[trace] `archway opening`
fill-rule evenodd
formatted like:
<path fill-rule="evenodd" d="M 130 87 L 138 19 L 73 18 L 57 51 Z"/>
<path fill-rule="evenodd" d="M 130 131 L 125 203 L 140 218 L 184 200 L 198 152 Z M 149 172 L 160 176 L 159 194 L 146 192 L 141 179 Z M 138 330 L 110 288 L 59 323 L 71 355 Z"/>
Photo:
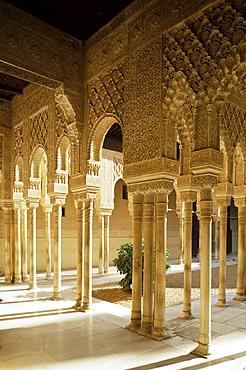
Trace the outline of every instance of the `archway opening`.
<path fill-rule="evenodd" d="M 107 133 L 104 140 L 103 144 L 103 148 L 106 149 L 111 150 L 122 153 L 122 133 L 120 125 L 118 123 L 114 123 L 110 128 Z"/>

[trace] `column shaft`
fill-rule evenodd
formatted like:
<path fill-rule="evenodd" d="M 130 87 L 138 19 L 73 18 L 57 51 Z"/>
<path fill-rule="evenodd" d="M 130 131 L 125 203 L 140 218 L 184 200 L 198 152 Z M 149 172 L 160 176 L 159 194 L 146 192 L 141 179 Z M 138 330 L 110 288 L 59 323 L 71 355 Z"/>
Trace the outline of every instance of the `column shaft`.
<path fill-rule="evenodd" d="M 132 330 L 138 330 L 140 326 L 141 322 L 141 307 L 142 285 L 142 235 L 143 213 L 143 196 L 139 194 L 133 194 L 133 213 L 132 222 L 133 244 L 133 251 L 132 274 L 132 303 L 131 322 L 128 328 Z"/>
<path fill-rule="evenodd" d="M 211 282 L 211 246 L 212 238 L 211 227 L 212 205 L 212 198 L 211 189 L 201 189 L 200 212 L 200 259 L 201 263 L 200 278 L 200 322 L 199 343 L 197 348 L 193 352 L 201 356 L 205 356 L 211 353 Z"/>
<path fill-rule="evenodd" d="M 29 272 L 30 274 L 29 289 L 36 289 L 37 287 L 36 266 L 36 208 L 30 208 L 29 211 Z"/>
<path fill-rule="evenodd" d="M 16 283 L 20 283 L 22 282 L 21 277 L 22 279 L 21 272 L 21 211 L 19 207 L 14 209 L 14 214 L 15 234 L 15 269 L 14 282 Z"/>
<path fill-rule="evenodd" d="M 21 231 L 21 235 L 22 255 L 22 281 L 24 282 L 28 281 L 28 257 L 27 259 L 28 251 L 27 232 L 27 208 L 23 208 L 22 211 L 22 216 Z"/>
<path fill-rule="evenodd" d="M 45 211 L 45 220 L 46 238 L 46 278 L 48 281 L 51 277 L 51 222 L 50 220 L 51 212 L 47 211 Z"/>
<path fill-rule="evenodd" d="M 227 236 L 227 206 L 221 204 L 220 209 L 220 254 L 219 258 L 220 262 L 219 275 L 219 292 L 218 301 L 215 306 L 224 307 L 226 304 L 226 258 Z"/>
<path fill-rule="evenodd" d="M 83 264 L 84 260 L 83 255 L 84 257 L 83 242 L 83 205 L 81 209 L 81 207 L 77 209 L 77 223 L 78 227 L 77 246 L 78 250 L 77 265 L 77 284 L 76 301 L 75 308 L 80 308 L 82 303 L 83 291 Z"/>
<path fill-rule="evenodd" d="M 191 313 L 191 296 L 192 274 L 191 270 L 192 256 L 192 201 L 184 201 L 184 292 L 183 311 L 180 317 L 184 319 L 192 319 L 193 317 Z"/>
<path fill-rule="evenodd" d="M 52 299 L 60 299 L 61 297 L 61 234 L 62 212 L 62 206 L 60 205 L 55 205 L 54 208 L 54 288 L 53 295 Z"/>
<path fill-rule="evenodd" d="M 236 295 L 233 300 L 237 300 L 242 301 L 246 299 L 244 286 L 245 272 L 245 266 L 246 250 L 245 252 L 246 244 L 245 238 L 246 230 L 246 206 L 238 206 L 238 257 L 237 278 L 237 286 Z"/>
<path fill-rule="evenodd" d="M 83 305 L 83 310 L 87 310 L 91 308 L 92 298 L 92 233 L 93 211 L 93 201 L 87 200 L 85 201 L 84 220 L 84 282 Z"/>
<path fill-rule="evenodd" d="M 104 273 L 108 273 L 109 271 L 109 233 L 110 221 L 110 217 L 109 215 L 105 215 L 104 218 Z"/>
<path fill-rule="evenodd" d="M 154 329 L 152 332 L 153 337 L 160 340 L 166 337 L 167 333 L 165 327 L 165 300 L 166 278 L 166 251 L 167 217 L 167 193 L 157 193 L 155 196 L 155 262 L 154 285 Z"/>
<path fill-rule="evenodd" d="M 4 209 L 4 246 L 5 266 L 5 284 L 7 284 L 11 283 L 12 272 L 11 263 L 11 243 L 10 234 L 11 236 L 10 229 L 10 210 L 8 209 Z"/>
<path fill-rule="evenodd" d="M 145 334 L 150 334 L 152 330 L 153 324 L 153 256 L 154 234 L 154 195 L 150 194 L 146 194 L 144 197 L 144 265 L 143 274 L 144 278 L 143 283 L 143 314 L 142 321 L 141 332 Z"/>
<path fill-rule="evenodd" d="M 104 215 L 100 215 L 99 220 L 99 233 L 100 231 L 99 240 L 99 268 L 98 270 L 99 274 L 103 273 L 104 271 Z"/>

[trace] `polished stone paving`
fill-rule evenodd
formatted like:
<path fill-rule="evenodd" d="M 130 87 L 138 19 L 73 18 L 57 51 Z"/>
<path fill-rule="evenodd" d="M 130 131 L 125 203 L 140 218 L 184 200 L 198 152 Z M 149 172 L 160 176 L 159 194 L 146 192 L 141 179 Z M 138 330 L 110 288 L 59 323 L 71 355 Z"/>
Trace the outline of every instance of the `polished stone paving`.
<path fill-rule="evenodd" d="M 213 353 L 207 359 L 195 356 L 189 352 L 195 347 L 199 332 L 199 301 L 192 301 L 192 312 L 196 319 L 186 321 L 178 318 L 182 310 L 182 305 L 166 308 L 167 327 L 174 330 L 175 335 L 161 342 L 141 336 L 125 329 L 130 320 L 130 310 L 121 306 L 93 299 L 92 310 L 84 313 L 76 311 L 72 308 L 75 302 L 75 293 L 70 289 L 76 285 L 76 271 L 67 271 L 62 273 L 62 300 L 56 301 L 49 300 L 52 295 L 52 284 L 46 281 L 43 274 L 38 275 L 39 290 L 35 291 L 28 290 L 28 285 L 23 283 L 18 285 L 3 285 L 3 277 L 0 277 L 0 297 L 3 301 L 0 304 L 0 369 L 5 370 L 9 369 L 64 370 L 90 369 L 97 370 L 113 370 L 186 369 L 195 370 L 210 367 L 214 369 L 234 369 L 239 370 L 246 369 L 246 302 L 239 302 L 232 300 L 234 293 L 227 292 L 228 307 L 224 308 L 213 306 L 217 301 L 217 296 L 212 296 L 212 333 Z M 93 275 L 93 284 L 120 279 L 111 268 L 111 273 L 105 276 Z M 181 267 L 175 267 L 171 270 L 179 271 Z"/>

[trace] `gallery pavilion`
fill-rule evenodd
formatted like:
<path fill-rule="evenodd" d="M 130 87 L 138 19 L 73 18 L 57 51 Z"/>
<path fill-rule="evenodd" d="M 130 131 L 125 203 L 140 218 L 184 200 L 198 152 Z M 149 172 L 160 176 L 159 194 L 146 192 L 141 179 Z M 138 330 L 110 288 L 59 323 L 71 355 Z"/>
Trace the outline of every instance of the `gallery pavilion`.
<path fill-rule="evenodd" d="M 246 58 L 246 4 L 244 0 L 191 1 L 181 0 L 135 0 L 95 33 L 83 40 L 62 31 L 5 1 L 0 2 L 0 220 L 0 268 L 6 284 L 28 282 L 30 290 L 37 288 L 37 272 L 46 272 L 47 279 L 54 275 L 53 299 L 61 298 L 61 270 L 77 269 L 77 294 L 75 309 L 89 310 L 92 302 L 92 267 L 97 267 L 100 274 L 107 273 L 120 245 L 133 239 L 133 260 L 132 311 L 129 330 L 161 340 L 168 336 L 165 326 L 166 247 L 173 258 L 184 264 L 184 293 L 182 318 L 191 319 L 191 256 L 198 256 L 201 263 L 201 302 L 199 340 L 195 351 L 202 355 L 210 354 L 211 334 L 211 257 L 220 259 L 220 273 L 218 307 L 226 305 L 226 253 L 238 253 L 237 290 L 234 300 L 246 300 Z M 142 238 L 145 242 L 144 277 L 142 282 Z M 143 290 L 143 308 L 140 302 Z"/>

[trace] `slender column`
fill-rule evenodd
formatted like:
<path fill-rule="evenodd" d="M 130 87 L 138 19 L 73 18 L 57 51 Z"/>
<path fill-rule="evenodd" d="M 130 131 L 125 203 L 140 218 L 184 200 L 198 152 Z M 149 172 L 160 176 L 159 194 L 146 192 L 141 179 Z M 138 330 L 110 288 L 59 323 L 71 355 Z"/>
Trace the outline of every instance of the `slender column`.
<path fill-rule="evenodd" d="M 132 303 L 131 322 L 127 328 L 134 331 L 139 329 L 141 322 L 141 307 L 142 285 L 142 234 L 143 212 L 143 196 L 140 194 L 133 194 L 133 214 L 132 221 L 133 243 L 133 251 L 132 274 Z"/>
<path fill-rule="evenodd" d="M 27 259 L 28 251 L 27 232 L 27 212 L 28 208 L 25 206 L 23 206 L 22 209 L 22 215 L 21 232 L 22 260 L 22 280 L 23 282 L 27 282 L 29 280 L 28 273 L 28 257 Z"/>
<path fill-rule="evenodd" d="M 46 239 L 46 279 L 49 280 L 51 279 L 51 217 L 52 207 L 50 206 L 46 206 L 45 209 L 45 221 Z"/>
<path fill-rule="evenodd" d="M 180 318 L 185 319 L 191 319 L 194 317 L 191 313 L 191 296 L 192 274 L 191 270 L 192 256 L 192 204 L 193 204 L 191 200 L 185 200 L 184 203 L 184 294 L 183 307 L 183 311 Z"/>
<path fill-rule="evenodd" d="M 214 254 L 214 258 L 215 260 L 219 260 L 219 229 L 220 231 L 219 224 L 219 220 L 217 215 L 213 217 L 213 238 Z"/>
<path fill-rule="evenodd" d="M 60 204 L 55 204 L 54 207 L 54 287 L 52 299 L 55 300 L 61 299 L 61 241 L 61 234 L 62 212 L 62 205 Z"/>
<path fill-rule="evenodd" d="M 11 282 L 12 273 L 11 262 L 11 241 L 10 234 L 11 236 L 10 229 L 10 221 L 11 213 L 10 209 L 6 208 L 4 208 L 4 246 L 5 266 L 5 284 L 10 284 Z"/>
<path fill-rule="evenodd" d="M 109 271 L 109 231 L 110 221 L 110 217 L 109 215 L 105 215 L 104 218 L 104 273 L 108 273 Z"/>
<path fill-rule="evenodd" d="M 244 285 L 245 273 L 245 266 L 246 250 L 245 252 L 246 244 L 245 238 L 246 232 L 246 206 L 244 205 L 240 205 L 240 203 L 236 201 L 235 203 L 238 207 L 238 257 L 237 278 L 237 285 L 236 296 L 232 299 L 242 301 L 246 300 Z"/>
<path fill-rule="evenodd" d="M 36 265 L 36 209 L 38 206 L 38 204 L 33 204 L 32 202 L 29 207 L 29 259 L 29 272 L 30 274 L 29 289 L 37 289 Z"/>
<path fill-rule="evenodd" d="M 14 277 L 14 282 L 16 283 L 20 283 L 22 282 L 21 277 L 22 279 L 21 272 L 21 212 L 20 205 L 15 204 L 14 212 L 14 216 L 15 236 L 15 265 L 14 272 L 15 270 Z"/>
<path fill-rule="evenodd" d="M 165 300 L 166 278 L 166 272 L 165 268 L 166 264 L 166 247 L 167 225 L 167 193 L 157 193 L 155 196 L 155 261 L 154 284 L 154 328 L 152 332 L 152 335 L 155 339 L 160 340 L 168 336 L 165 327 Z"/>
<path fill-rule="evenodd" d="M 84 282 L 83 305 L 83 310 L 88 310 L 91 308 L 92 298 L 92 233 L 93 211 L 93 203 L 90 199 L 85 201 L 84 218 Z"/>
<path fill-rule="evenodd" d="M 83 237 L 83 218 L 84 206 L 83 202 L 78 202 L 77 205 L 77 223 L 78 227 L 77 246 L 78 251 L 77 264 L 77 284 L 76 301 L 75 308 L 80 308 L 82 303 L 83 291 L 83 264 L 84 260 Z"/>
<path fill-rule="evenodd" d="M 99 241 L 99 266 L 98 270 L 99 274 L 100 274 L 104 272 L 104 215 L 100 214 L 99 223 L 99 234 L 100 232 Z"/>
<path fill-rule="evenodd" d="M 146 194 L 144 197 L 144 253 L 144 265 L 143 296 L 143 312 L 142 323 L 140 331 L 144 334 L 150 334 L 152 330 L 153 324 L 153 255 L 154 233 L 154 195 L 150 194 Z"/>
<path fill-rule="evenodd" d="M 182 212 L 180 212 L 179 217 L 179 253 L 178 264 L 184 264 L 184 221 L 183 217 Z"/>
<path fill-rule="evenodd" d="M 201 262 L 200 279 L 200 325 L 199 340 L 198 345 L 193 352 L 194 353 L 201 356 L 205 356 L 211 353 L 211 283 L 211 241 L 212 237 L 211 228 L 212 206 L 212 193 L 210 188 L 201 189 L 200 210 L 200 258 Z"/>
<path fill-rule="evenodd" d="M 226 258 L 227 236 L 227 204 L 221 200 L 220 200 L 218 204 L 220 205 L 220 256 L 219 279 L 219 292 L 218 301 L 215 306 L 224 307 L 226 306 Z"/>
<path fill-rule="evenodd" d="M 15 258 L 16 260 L 15 251 L 15 230 L 14 213 L 14 209 L 11 209 L 10 225 L 11 231 L 11 251 L 12 265 L 11 263 L 12 270 L 11 275 L 12 273 L 12 283 L 16 282 L 15 281 Z"/>

